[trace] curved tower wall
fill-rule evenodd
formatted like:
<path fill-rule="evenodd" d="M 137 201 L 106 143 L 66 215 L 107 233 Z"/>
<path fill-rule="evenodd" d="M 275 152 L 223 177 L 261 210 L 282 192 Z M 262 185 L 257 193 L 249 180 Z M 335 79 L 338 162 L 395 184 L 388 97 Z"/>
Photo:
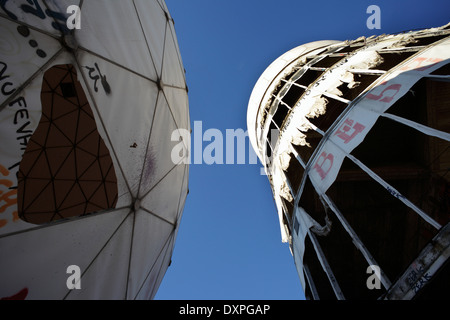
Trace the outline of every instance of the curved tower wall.
<path fill-rule="evenodd" d="M 339 298 L 410 298 L 437 292 L 444 288 L 435 288 L 442 280 L 432 281 L 437 270 L 444 268 L 437 260 L 447 261 L 447 225 L 450 219 L 448 166 L 450 162 L 450 30 L 448 26 L 393 35 L 362 37 L 352 41 L 318 41 L 295 48 L 274 61 L 260 77 L 250 97 L 247 120 L 250 140 L 264 167 L 272 188 L 280 222 L 282 240 L 289 243 L 306 296 L 314 299 Z M 376 270 L 376 279 L 369 277 Z"/>

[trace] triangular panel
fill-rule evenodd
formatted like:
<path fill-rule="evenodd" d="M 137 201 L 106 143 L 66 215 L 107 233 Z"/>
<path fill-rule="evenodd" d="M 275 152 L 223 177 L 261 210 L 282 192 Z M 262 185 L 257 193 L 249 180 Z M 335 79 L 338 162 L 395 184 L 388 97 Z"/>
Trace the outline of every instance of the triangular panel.
<path fill-rule="evenodd" d="M 158 257 L 151 269 L 147 274 L 143 285 L 134 299 L 141 300 L 146 300 L 153 299 L 161 282 L 162 278 L 165 274 L 170 263 L 171 253 L 171 248 L 173 233 L 167 240 Z"/>
<path fill-rule="evenodd" d="M 104 58 L 144 76 L 156 81 L 157 77 L 155 68 L 150 56 L 146 40 L 142 31 L 142 27 L 133 1 L 115 1 L 113 5 L 110 0 L 97 0 L 93 1 L 84 1 L 82 12 L 82 27 L 76 31 L 76 38 L 80 46 Z M 157 25 L 156 28 L 165 28 L 165 25 Z"/>
<path fill-rule="evenodd" d="M 149 144 L 144 166 L 140 191 L 140 195 L 144 195 L 177 164 L 173 162 L 178 160 L 178 158 L 172 159 L 172 151 L 179 141 L 172 141 L 172 135 L 177 128 L 169 108 L 165 99 L 159 98 L 157 106 Z"/>
<path fill-rule="evenodd" d="M 146 278 L 150 271 L 156 268 L 155 264 L 163 249 L 170 235 L 173 232 L 174 226 L 143 210 L 137 210 L 134 228 L 133 248 L 130 266 L 130 271 L 128 293 L 128 299 L 134 299 L 143 286 Z"/>
<path fill-rule="evenodd" d="M 87 299 L 91 300 L 100 299 L 125 299 L 126 295 L 127 278 L 131 248 L 131 244 L 134 216 L 133 214 L 129 214 L 126 219 L 114 233 L 95 258 L 89 265 L 84 268 L 80 267 L 82 276 L 80 281 L 81 289 L 66 290 L 67 294 L 65 298 L 70 300 L 77 299 Z"/>
<path fill-rule="evenodd" d="M 154 187 L 151 190 L 141 201 L 141 206 L 144 208 L 174 224 L 175 224 L 178 213 L 178 206 L 183 182 L 185 165 L 181 164 L 176 166 Z"/>
<path fill-rule="evenodd" d="M 166 33 L 165 47 L 164 50 L 163 67 L 162 78 L 164 84 L 181 88 L 186 88 L 186 84 L 184 72 L 184 69 L 181 63 L 180 57 L 178 52 L 178 48 L 173 38 L 173 34 L 168 30 Z"/>
<path fill-rule="evenodd" d="M 130 209 L 126 208 L 108 213 L 100 214 L 46 227 L 41 227 L 25 232 L 21 232 L 0 238 L 0 251 L 3 257 L 9 257 L 5 259 L 0 259 L 1 278 L 0 297 L 7 297 L 15 294 L 24 288 L 28 290 L 28 299 L 62 299 L 68 290 L 66 284 L 67 279 L 70 275 L 65 272 L 70 265 L 78 265 L 82 271 L 86 269 L 128 214 Z"/>
<path fill-rule="evenodd" d="M 168 102 L 170 108 L 173 114 L 178 127 L 184 129 L 189 130 L 190 126 L 188 97 L 185 89 L 176 88 L 167 86 L 166 85 L 163 89 L 166 98 Z"/>
<path fill-rule="evenodd" d="M 136 6 L 138 10 L 139 20 L 142 25 L 149 47 L 150 52 L 159 78 L 161 78 L 162 62 L 164 45 L 160 45 L 164 43 L 167 27 L 165 27 L 167 19 L 165 13 L 156 1 L 140 0 L 135 0 Z"/>

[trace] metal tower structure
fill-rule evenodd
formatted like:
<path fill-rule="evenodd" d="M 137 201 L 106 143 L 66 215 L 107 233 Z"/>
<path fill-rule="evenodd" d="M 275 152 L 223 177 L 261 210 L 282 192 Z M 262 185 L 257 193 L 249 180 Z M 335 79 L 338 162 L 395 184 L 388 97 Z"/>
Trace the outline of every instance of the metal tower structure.
<path fill-rule="evenodd" d="M 289 244 L 307 299 L 410 299 L 448 296 L 450 285 L 450 133 L 450 24 L 442 27 L 391 35 L 364 37 L 351 41 L 317 41 L 294 48 L 277 59 L 267 68 L 256 83 L 249 101 L 247 120 L 250 141 L 264 167 L 271 186 L 279 217 L 282 239 Z"/>

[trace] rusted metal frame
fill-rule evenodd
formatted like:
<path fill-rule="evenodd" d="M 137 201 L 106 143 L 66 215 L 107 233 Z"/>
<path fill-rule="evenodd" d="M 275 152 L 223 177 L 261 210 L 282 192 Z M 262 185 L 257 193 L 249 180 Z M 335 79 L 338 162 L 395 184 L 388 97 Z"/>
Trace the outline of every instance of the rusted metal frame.
<path fill-rule="evenodd" d="M 343 227 L 347 232 L 351 238 L 354 245 L 362 254 L 369 265 L 377 265 L 380 269 L 380 280 L 384 287 L 388 290 L 391 286 L 391 282 L 383 271 L 381 267 L 380 267 L 364 244 L 360 239 L 357 234 L 353 229 L 340 211 L 334 202 L 333 202 L 325 193 L 321 195 L 322 198 L 334 213 L 340 222 Z"/>
<path fill-rule="evenodd" d="M 325 256 L 316 237 L 312 231 L 308 229 L 308 235 L 310 238 L 314 248 L 316 252 L 317 257 L 323 269 L 329 280 L 331 286 L 338 300 L 345 300 L 344 294 L 343 293 Z"/>
<path fill-rule="evenodd" d="M 312 276 L 308 266 L 307 264 L 303 264 L 303 270 L 307 280 L 312 296 L 313 299 L 315 300 L 319 300 L 320 298 L 319 294 L 316 287 Z"/>
<path fill-rule="evenodd" d="M 364 171 L 373 179 L 386 189 L 391 195 L 398 199 L 406 205 L 413 210 L 427 222 L 435 228 L 439 230 L 442 226 L 436 221 L 422 210 L 419 208 L 392 186 L 385 181 L 374 172 L 365 165 L 359 160 L 349 153 L 345 155 L 356 164 Z"/>
<path fill-rule="evenodd" d="M 400 277 L 391 287 L 383 297 L 386 300 L 408 300 L 413 298 L 431 281 L 433 277 L 450 258 L 450 223 L 441 228 L 437 235 L 429 242 L 415 260 L 405 271 Z"/>
<path fill-rule="evenodd" d="M 433 136 L 448 141 L 450 141 L 450 134 L 446 132 L 435 129 L 418 123 L 389 113 L 380 113 L 380 116 L 382 116 L 390 119 L 410 127 L 419 131 L 429 136 Z"/>

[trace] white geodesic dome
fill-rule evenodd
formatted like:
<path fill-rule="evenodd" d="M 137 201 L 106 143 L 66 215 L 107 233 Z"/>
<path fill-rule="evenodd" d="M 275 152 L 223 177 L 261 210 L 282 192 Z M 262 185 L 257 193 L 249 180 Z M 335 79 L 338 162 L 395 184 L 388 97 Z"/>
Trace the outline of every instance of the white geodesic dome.
<path fill-rule="evenodd" d="M 176 129 L 190 130 L 187 90 L 184 71 L 172 19 L 163 0 L 92 1 L 19 0 L 0 3 L 0 245 L 0 297 L 22 299 L 144 299 L 153 298 L 169 265 L 188 189 L 188 165 L 185 160 L 175 164 L 170 156 L 175 143 L 181 141 L 171 141 L 171 135 Z M 77 274 L 71 266 L 77 267 L 81 277 L 77 283 Z"/>

